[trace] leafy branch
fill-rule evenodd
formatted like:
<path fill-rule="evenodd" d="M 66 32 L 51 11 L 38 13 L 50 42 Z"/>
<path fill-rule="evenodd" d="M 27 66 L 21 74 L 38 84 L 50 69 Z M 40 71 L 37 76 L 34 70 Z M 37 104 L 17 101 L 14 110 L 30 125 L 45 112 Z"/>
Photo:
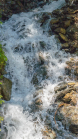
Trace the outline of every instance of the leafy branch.
<path fill-rule="evenodd" d="M 1 72 L 3 69 L 6 63 L 7 59 L 7 57 L 6 57 L 4 52 L 2 48 L 2 45 L 0 43 L 0 79 L 4 78 L 3 77 L 3 74 L 2 76 Z M 3 102 L 4 104 L 4 100 L 2 100 L 2 95 L 0 93 L 0 104 L 1 106 Z M 1 116 L 0 117 L 0 124 L 2 122 L 4 118 Z M 0 82 L 0 85 L 2 85 L 2 82 Z M 0 23 L 1 24 L 2 24 L 1 20 Z M 0 130 L 1 132 L 1 128 Z"/>

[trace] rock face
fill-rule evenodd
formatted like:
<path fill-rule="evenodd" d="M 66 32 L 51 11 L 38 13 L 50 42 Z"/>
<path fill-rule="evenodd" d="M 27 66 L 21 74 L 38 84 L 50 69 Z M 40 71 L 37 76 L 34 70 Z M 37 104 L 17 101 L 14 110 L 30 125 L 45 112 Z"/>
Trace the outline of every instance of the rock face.
<path fill-rule="evenodd" d="M 72 79 L 73 79 L 73 76 L 75 80 L 78 80 L 78 59 L 72 58 L 70 60 L 66 62 L 67 66 L 65 68 L 66 75 L 69 75 L 69 78 Z"/>
<path fill-rule="evenodd" d="M 1 82 L 3 84 L 0 84 L 0 93 L 3 97 L 3 99 L 7 101 L 10 100 L 11 96 L 11 94 L 12 82 L 8 79 L 4 77 L 3 78 Z"/>
<path fill-rule="evenodd" d="M 44 131 L 42 131 L 42 132 L 44 136 L 44 139 L 56 139 L 56 134 L 53 130 L 49 129 L 48 129 L 46 126 Z"/>
<path fill-rule="evenodd" d="M 78 134 L 78 107 L 72 106 L 69 104 L 64 104 L 64 105 L 61 109 L 60 107 L 59 113 L 60 111 L 59 117 L 63 116 L 62 117 L 65 119 L 62 119 L 62 122 L 63 124 L 69 126 L 69 130 L 73 133 Z M 62 116 L 60 116 L 60 115 L 61 115 Z M 60 119 L 60 120 L 61 120 L 61 119 Z"/>
<path fill-rule="evenodd" d="M 14 14 L 22 12 L 26 11 L 24 12 L 29 11 L 30 11 L 30 10 L 35 8 L 39 6 L 43 7 L 42 6 L 47 2 L 50 2 L 48 0 L 44 1 L 45 0 L 25 0 L 27 1 L 23 0 L 3 0 L 1 1 L 0 2 L 0 9 L 2 9 L 1 14 L 2 12 L 2 20 L 5 20 L 11 17 L 13 13 Z"/>
<path fill-rule="evenodd" d="M 59 102 L 58 108 L 56 112 L 57 118 L 57 120 L 63 121 L 62 122 L 65 127 L 69 127 L 69 129 L 72 133 L 77 134 L 78 134 L 78 82 L 68 82 L 67 85 L 67 87 L 63 89 L 59 90 L 60 86 L 58 87 L 54 88 L 56 89 L 55 90 L 57 90 L 56 92 L 56 102 Z M 59 88 L 57 89 L 56 88 Z"/>
<path fill-rule="evenodd" d="M 67 5 L 63 7 L 60 9 L 54 10 L 52 13 L 52 18 L 50 22 L 50 31 L 54 32 L 58 37 L 59 41 L 60 40 L 62 48 L 61 46 L 61 49 L 63 49 L 67 52 L 73 53 L 77 53 L 78 56 L 78 7 L 77 9 L 78 5 L 78 1 L 76 0 L 66 0 Z"/>

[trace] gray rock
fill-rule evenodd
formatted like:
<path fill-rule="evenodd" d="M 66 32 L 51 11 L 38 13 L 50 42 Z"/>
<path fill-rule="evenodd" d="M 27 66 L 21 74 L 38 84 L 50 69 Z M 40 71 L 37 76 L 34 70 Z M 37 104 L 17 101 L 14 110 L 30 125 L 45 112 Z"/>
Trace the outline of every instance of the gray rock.
<path fill-rule="evenodd" d="M 73 90 L 77 90 L 73 87 L 69 88 L 68 88 L 64 90 L 60 91 L 56 94 L 56 101 L 61 100 L 66 94 L 71 92 Z"/>
<path fill-rule="evenodd" d="M 59 109 L 59 112 L 57 112 L 57 117 L 61 122 L 62 120 L 62 122 L 64 126 L 68 126 L 70 131 L 75 134 L 78 134 L 78 107 L 72 106 L 69 104 L 64 104 L 64 106 Z"/>
<path fill-rule="evenodd" d="M 63 83 L 61 84 L 60 84 L 54 88 L 55 93 L 57 93 L 59 91 L 63 90 L 67 88 L 67 83 Z"/>
<path fill-rule="evenodd" d="M 7 101 L 10 100 L 11 96 L 11 94 L 12 82 L 8 79 L 4 77 L 3 78 L 1 82 L 3 83 L 0 85 L 1 90 L 1 94 L 3 97 L 3 99 Z"/>

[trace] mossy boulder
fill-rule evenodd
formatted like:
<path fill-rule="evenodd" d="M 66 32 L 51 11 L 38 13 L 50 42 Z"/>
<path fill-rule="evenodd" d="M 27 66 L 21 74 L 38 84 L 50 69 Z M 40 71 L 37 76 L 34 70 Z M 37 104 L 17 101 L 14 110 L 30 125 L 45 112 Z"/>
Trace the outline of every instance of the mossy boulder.
<path fill-rule="evenodd" d="M 3 97 L 4 100 L 9 101 L 11 97 L 11 92 L 12 86 L 12 82 L 8 79 L 4 77 L 3 78 L 0 82 L 3 84 L 0 84 L 1 91 L 0 92 Z"/>

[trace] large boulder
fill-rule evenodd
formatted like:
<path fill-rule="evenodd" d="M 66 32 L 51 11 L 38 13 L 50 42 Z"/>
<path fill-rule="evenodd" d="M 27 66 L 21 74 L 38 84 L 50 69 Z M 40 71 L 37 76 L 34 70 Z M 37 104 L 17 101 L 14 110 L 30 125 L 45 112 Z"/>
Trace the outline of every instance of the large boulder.
<path fill-rule="evenodd" d="M 43 129 L 42 132 L 42 133 L 44 137 L 44 139 L 56 139 L 57 136 L 56 135 L 55 131 L 51 129 L 48 129 L 46 126 L 44 131 Z"/>
<path fill-rule="evenodd" d="M 58 113 L 59 116 L 58 117 L 60 121 L 61 119 L 63 124 L 68 126 L 70 131 L 75 134 L 78 134 L 78 107 L 72 106 L 69 104 L 64 104 L 64 106 L 60 108 L 59 113 L 58 111 L 59 115 Z M 62 116 L 62 120 L 61 118 Z"/>
<path fill-rule="evenodd" d="M 56 95 L 56 100 L 55 100 L 58 105 L 58 107 L 55 113 L 55 118 L 56 116 L 57 120 L 61 121 L 64 126 L 69 128 L 70 131 L 75 134 L 78 134 L 78 106 L 77 108 L 78 104 L 77 105 L 78 101 L 78 82 L 68 82 L 67 84 L 67 88 L 65 88 L 62 90 L 60 90 L 60 85 L 59 88 L 57 86 L 57 90 L 55 87 Z"/>
<path fill-rule="evenodd" d="M 0 82 L 3 84 L 0 84 L 0 93 L 3 97 L 4 100 L 9 101 L 11 97 L 11 94 L 12 82 L 8 79 L 4 77 L 3 78 Z"/>

